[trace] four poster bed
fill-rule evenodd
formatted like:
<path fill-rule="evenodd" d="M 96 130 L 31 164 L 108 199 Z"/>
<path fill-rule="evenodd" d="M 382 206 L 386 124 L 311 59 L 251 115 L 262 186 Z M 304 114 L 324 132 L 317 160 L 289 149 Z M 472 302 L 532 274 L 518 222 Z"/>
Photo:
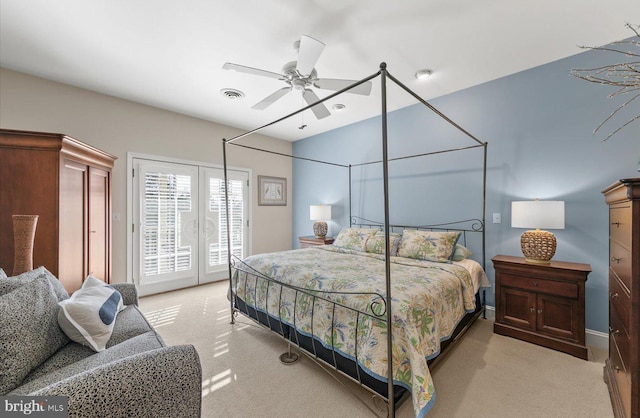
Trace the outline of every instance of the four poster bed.
<path fill-rule="evenodd" d="M 348 168 L 350 226 L 342 230 L 332 245 L 251 256 L 241 260 L 232 256 L 229 260 L 230 299 L 233 324 L 237 314 L 241 313 L 277 333 L 288 342 L 289 351 L 281 356 L 282 363 L 292 363 L 298 356 L 291 349 L 292 344 L 326 370 L 337 371 L 373 393 L 374 406 L 364 404 L 374 412 L 384 410 L 392 418 L 400 401 L 411 395 L 416 416 L 423 417 L 435 401 L 435 392 L 429 369 L 484 311 L 484 292 L 480 295 L 480 289 L 489 285 L 484 270 L 485 249 L 486 145 L 453 122 L 389 74 L 383 62 L 378 72 L 319 101 L 327 100 L 380 75 L 382 90 L 382 160 L 383 176 L 384 198 L 384 222 L 374 222 L 353 215 L 351 205 L 351 165 L 347 166 L 299 157 L 291 157 Z M 388 78 L 475 142 L 472 146 L 430 153 L 400 157 L 395 160 L 483 147 L 482 218 L 442 224 L 414 225 L 397 225 L 389 222 L 388 164 L 387 143 L 386 82 Z M 237 144 L 239 139 L 310 108 L 312 104 L 272 123 L 233 138 L 223 140 L 224 174 L 227 185 L 227 146 L 232 145 L 280 155 L 284 154 Z M 467 238 L 471 234 L 482 234 L 482 265 L 466 257 Z"/>

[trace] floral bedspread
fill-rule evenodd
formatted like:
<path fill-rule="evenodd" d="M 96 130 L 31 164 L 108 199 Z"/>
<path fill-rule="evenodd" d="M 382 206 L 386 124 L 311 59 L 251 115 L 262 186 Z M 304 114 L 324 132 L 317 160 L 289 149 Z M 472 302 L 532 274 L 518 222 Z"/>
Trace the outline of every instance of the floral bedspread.
<path fill-rule="evenodd" d="M 314 291 L 346 293 L 316 293 L 354 310 L 337 305 L 333 313 L 333 304 L 276 284 L 237 272 L 234 276 L 233 287 L 238 296 L 251 306 L 297 328 L 303 335 L 312 335 L 327 348 L 333 347 L 344 356 L 357 361 L 373 376 L 387 382 L 386 316 L 384 304 L 376 294 L 386 296 L 384 256 L 349 250 L 330 245 L 252 256 L 235 266 L 238 270 L 257 271 L 279 282 Z M 426 361 L 440 353 L 440 342 L 449 338 L 466 312 L 475 310 L 475 297 L 470 275 L 466 269 L 459 265 L 393 257 L 391 261 L 394 383 L 405 387 L 411 391 L 415 415 L 421 417 L 432 407 L 435 391 Z"/>

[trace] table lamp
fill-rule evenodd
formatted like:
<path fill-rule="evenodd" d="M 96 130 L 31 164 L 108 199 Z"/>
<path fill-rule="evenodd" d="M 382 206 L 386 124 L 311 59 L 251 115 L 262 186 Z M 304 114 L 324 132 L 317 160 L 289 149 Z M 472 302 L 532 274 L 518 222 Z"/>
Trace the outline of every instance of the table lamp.
<path fill-rule="evenodd" d="M 556 251 L 557 243 L 556 239 L 553 233 L 540 229 L 564 229 L 564 201 L 541 201 L 537 199 L 534 201 L 516 201 L 512 202 L 511 218 L 511 226 L 514 228 L 535 228 L 535 230 L 528 230 L 521 235 L 521 248 L 527 262 L 541 264 L 549 264 Z"/>
<path fill-rule="evenodd" d="M 310 220 L 316 221 L 313 226 L 314 234 L 316 238 L 323 239 L 326 237 L 328 230 L 328 226 L 326 221 L 331 219 L 331 205 L 310 205 Z"/>

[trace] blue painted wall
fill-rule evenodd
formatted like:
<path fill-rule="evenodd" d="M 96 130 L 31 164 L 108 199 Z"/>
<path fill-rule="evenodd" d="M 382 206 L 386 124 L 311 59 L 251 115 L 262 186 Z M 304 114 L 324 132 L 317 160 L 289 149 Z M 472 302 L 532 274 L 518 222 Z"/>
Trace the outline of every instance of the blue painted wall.
<path fill-rule="evenodd" d="M 593 129 L 620 105 L 621 101 L 607 98 L 611 88 L 582 81 L 569 75 L 572 68 L 591 68 L 619 61 L 621 57 L 603 52 L 589 51 L 435 99 L 429 102 L 480 140 L 488 142 L 486 257 L 487 272 L 492 282 L 495 275 L 489 259 L 495 254 L 521 255 L 519 238 L 523 230 L 510 228 L 510 205 L 512 200 L 565 200 L 566 226 L 564 230 L 554 230 L 559 245 L 554 259 L 591 264 L 593 270 L 587 283 L 586 299 L 586 327 L 590 329 L 607 333 L 608 321 L 608 210 L 600 191 L 618 179 L 640 176 L 640 123 L 630 125 L 606 142 L 602 142 L 603 134 L 593 136 Z M 421 224 L 482 216 L 482 148 L 474 150 L 389 163 L 391 222 Z M 329 224 L 329 234 L 335 236 L 344 225 L 348 226 L 348 169 L 299 160 L 293 160 L 293 246 L 298 247 L 297 236 L 312 234 L 312 222 L 309 218 L 309 204 L 332 204 L 333 219 Z M 394 157 L 474 144 L 420 104 L 389 113 L 389 157 Z M 380 117 L 376 117 L 339 129 L 295 142 L 293 146 L 294 154 L 348 165 L 381 159 Z M 380 163 L 352 169 L 353 214 L 382 221 L 383 198 Z M 639 108 L 636 103 L 633 111 L 605 126 L 604 132 L 615 128 Z M 502 224 L 492 224 L 492 213 L 501 213 Z M 494 293 L 492 288 L 487 294 L 487 304 L 494 305 Z M 472 243 L 475 259 L 482 261 L 478 246 Z M 389 70 L 393 75 L 393 65 L 389 62 Z"/>

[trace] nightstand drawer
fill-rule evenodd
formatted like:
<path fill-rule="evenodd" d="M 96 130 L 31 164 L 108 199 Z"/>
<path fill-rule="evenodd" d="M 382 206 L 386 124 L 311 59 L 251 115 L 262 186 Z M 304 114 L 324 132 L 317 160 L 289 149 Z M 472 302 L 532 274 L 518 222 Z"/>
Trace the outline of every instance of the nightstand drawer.
<path fill-rule="evenodd" d="M 576 284 L 550 280 L 507 274 L 503 274 L 501 277 L 501 285 L 525 290 L 534 291 L 540 293 L 548 293 L 553 295 L 571 298 L 578 298 L 578 287 Z"/>
<path fill-rule="evenodd" d="M 299 238 L 300 247 L 302 249 L 316 246 L 325 245 L 329 245 L 333 243 L 334 239 L 333 237 L 317 238 L 313 236 L 303 236 Z"/>
<path fill-rule="evenodd" d="M 623 288 L 615 274 L 610 271 L 609 282 L 609 300 L 611 309 L 615 311 L 622 324 L 627 331 L 630 331 L 631 303 L 630 295 Z"/>
<path fill-rule="evenodd" d="M 617 243 L 611 240 L 610 243 L 610 267 L 620 279 L 627 289 L 632 290 L 631 272 L 632 268 L 630 251 L 626 249 Z"/>
<path fill-rule="evenodd" d="M 632 236 L 631 229 L 631 224 L 632 216 L 631 207 L 629 204 L 619 205 L 620 206 L 611 207 L 610 212 L 610 238 L 624 246 L 625 248 L 630 249 L 631 247 L 631 240 Z"/>

